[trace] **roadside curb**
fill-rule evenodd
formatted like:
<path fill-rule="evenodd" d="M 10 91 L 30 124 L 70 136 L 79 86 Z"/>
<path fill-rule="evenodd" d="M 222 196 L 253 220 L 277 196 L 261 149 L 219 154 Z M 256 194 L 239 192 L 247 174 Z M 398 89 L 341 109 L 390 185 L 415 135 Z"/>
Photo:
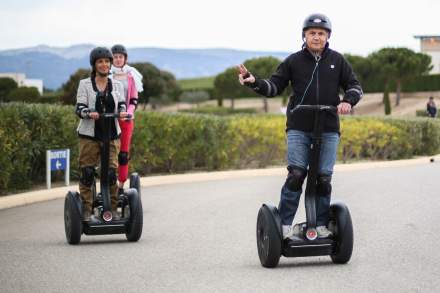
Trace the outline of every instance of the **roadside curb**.
<path fill-rule="evenodd" d="M 286 176 L 286 167 L 275 167 L 273 168 L 260 169 L 238 170 L 198 173 L 194 173 L 170 175 L 154 176 L 140 178 L 142 187 L 194 182 L 215 181 L 238 178 L 245 178 L 265 176 Z M 15 207 L 56 199 L 63 198 L 69 190 L 79 190 L 77 185 L 69 186 L 28 192 L 12 195 L 0 197 L 0 210 Z M 335 172 L 344 172 L 371 169 L 382 168 L 398 167 L 425 164 L 429 164 L 432 157 L 436 161 L 440 161 L 440 154 L 434 156 L 411 159 L 391 161 L 369 162 L 364 162 L 349 164 L 337 164 L 335 167 Z"/>

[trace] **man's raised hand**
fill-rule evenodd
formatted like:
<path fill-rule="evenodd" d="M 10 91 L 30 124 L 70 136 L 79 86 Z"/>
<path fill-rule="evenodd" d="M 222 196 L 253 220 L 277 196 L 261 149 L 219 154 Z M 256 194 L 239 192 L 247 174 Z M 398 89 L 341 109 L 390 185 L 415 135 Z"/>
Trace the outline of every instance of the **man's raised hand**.
<path fill-rule="evenodd" d="M 243 64 L 241 64 L 237 66 L 239 73 L 238 77 L 239 79 L 240 84 L 243 85 L 246 83 L 252 84 L 255 83 L 255 78 L 247 69 Z"/>

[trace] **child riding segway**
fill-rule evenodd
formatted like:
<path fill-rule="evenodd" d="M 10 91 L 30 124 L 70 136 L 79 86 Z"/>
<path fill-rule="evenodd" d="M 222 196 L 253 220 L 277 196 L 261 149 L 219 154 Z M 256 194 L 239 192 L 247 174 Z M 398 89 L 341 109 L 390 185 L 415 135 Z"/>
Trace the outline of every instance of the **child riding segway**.
<path fill-rule="evenodd" d="M 111 50 L 113 55 L 113 63 L 111 68 L 111 72 L 114 79 L 120 81 L 124 87 L 125 99 L 127 107 L 127 112 L 133 117 L 129 120 L 123 119 L 119 120 L 119 125 L 121 129 L 120 146 L 120 151 L 118 157 L 119 164 L 118 171 L 118 183 L 119 193 L 122 194 L 124 189 L 124 184 L 128 177 L 131 139 L 134 131 L 134 115 L 138 102 L 138 93 L 143 91 L 142 76 L 137 69 L 127 64 L 128 58 L 128 52 L 124 45 L 119 44 L 112 46 Z M 129 187 L 137 189 L 139 196 L 141 195 L 139 177 L 136 172 L 130 175 Z"/>

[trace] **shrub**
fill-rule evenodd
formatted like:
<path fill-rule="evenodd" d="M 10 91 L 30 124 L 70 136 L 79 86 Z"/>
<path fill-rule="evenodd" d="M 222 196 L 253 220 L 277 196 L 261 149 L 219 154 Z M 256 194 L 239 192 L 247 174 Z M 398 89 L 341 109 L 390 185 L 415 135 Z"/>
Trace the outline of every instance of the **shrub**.
<path fill-rule="evenodd" d="M 285 164 L 286 151 L 285 134 L 285 116 L 242 114 L 224 117 L 213 115 L 199 114 L 142 112 L 138 111 L 136 115 L 134 136 L 131 151 L 130 169 L 141 174 L 181 172 L 191 170 L 216 170 L 234 168 L 264 167 L 275 164 Z M 73 106 L 48 105 L 46 104 L 0 103 L 0 195 L 15 190 L 28 188 L 34 184 L 45 182 L 45 155 L 47 149 L 69 148 L 71 152 L 71 179 L 78 179 L 78 141 L 76 130 L 78 119 L 75 115 Z M 341 121 L 341 141 L 338 151 L 338 158 L 344 161 L 364 159 L 381 160 L 407 158 L 416 155 L 431 155 L 439 152 L 440 140 L 440 120 L 427 118 L 404 119 L 364 117 L 343 117 Z"/>
<path fill-rule="evenodd" d="M 191 113 L 204 114 L 209 114 L 223 116 L 227 115 L 242 114 L 254 114 L 258 111 L 257 110 L 253 108 L 245 108 L 235 109 L 222 107 L 208 106 L 204 106 L 204 107 L 189 109 L 183 109 L 178 111 L 181 112 Z"/>
<path fill-rule="evenodd" d="M 13 89 L 9 92 L 5 100 L 9 102 L 25 102 L 34 103 L 39 101 L 40 95 L 37 88 L 33 87 L 18 87 L 20 88 Z"/>
<path fill-rule="evenodd" d="M 387 118 L 357 117 L 347 117 L 341 120 L 341 140 L 338 151 L 338 158 L 344 161 L 355 159 L 364 159 L 383 160 L 408 158 L 415 155 L 430 155 L 434 154 L 440 150 L 440 123 L 436 119 L 422 118 L 405 119 Z"/>

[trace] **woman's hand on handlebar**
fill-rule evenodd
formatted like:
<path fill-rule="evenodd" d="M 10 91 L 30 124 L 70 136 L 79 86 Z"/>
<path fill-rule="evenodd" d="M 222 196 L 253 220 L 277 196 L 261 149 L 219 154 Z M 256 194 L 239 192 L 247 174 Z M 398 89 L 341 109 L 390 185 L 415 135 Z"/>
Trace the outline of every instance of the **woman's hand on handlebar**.
<path fill-rule="evenodd" d="M 90 119 L 97 120 L 98 120 L 100 116 L 98 112 L 90 112 L 88 115 Z"/>
<path fill-rule="evenodd" d="M 351 104 L 350 104 L 346 102 L 342 102 L 337 106 L 338 112 L 338 114 L 350 114 L 351 110 Z"/>
<path fill-rule="evenodd" d="M 131 115 L 127 112 L 119 112 L 119 118 L 123 120 L 129 120 L 131 117 Z"/>

